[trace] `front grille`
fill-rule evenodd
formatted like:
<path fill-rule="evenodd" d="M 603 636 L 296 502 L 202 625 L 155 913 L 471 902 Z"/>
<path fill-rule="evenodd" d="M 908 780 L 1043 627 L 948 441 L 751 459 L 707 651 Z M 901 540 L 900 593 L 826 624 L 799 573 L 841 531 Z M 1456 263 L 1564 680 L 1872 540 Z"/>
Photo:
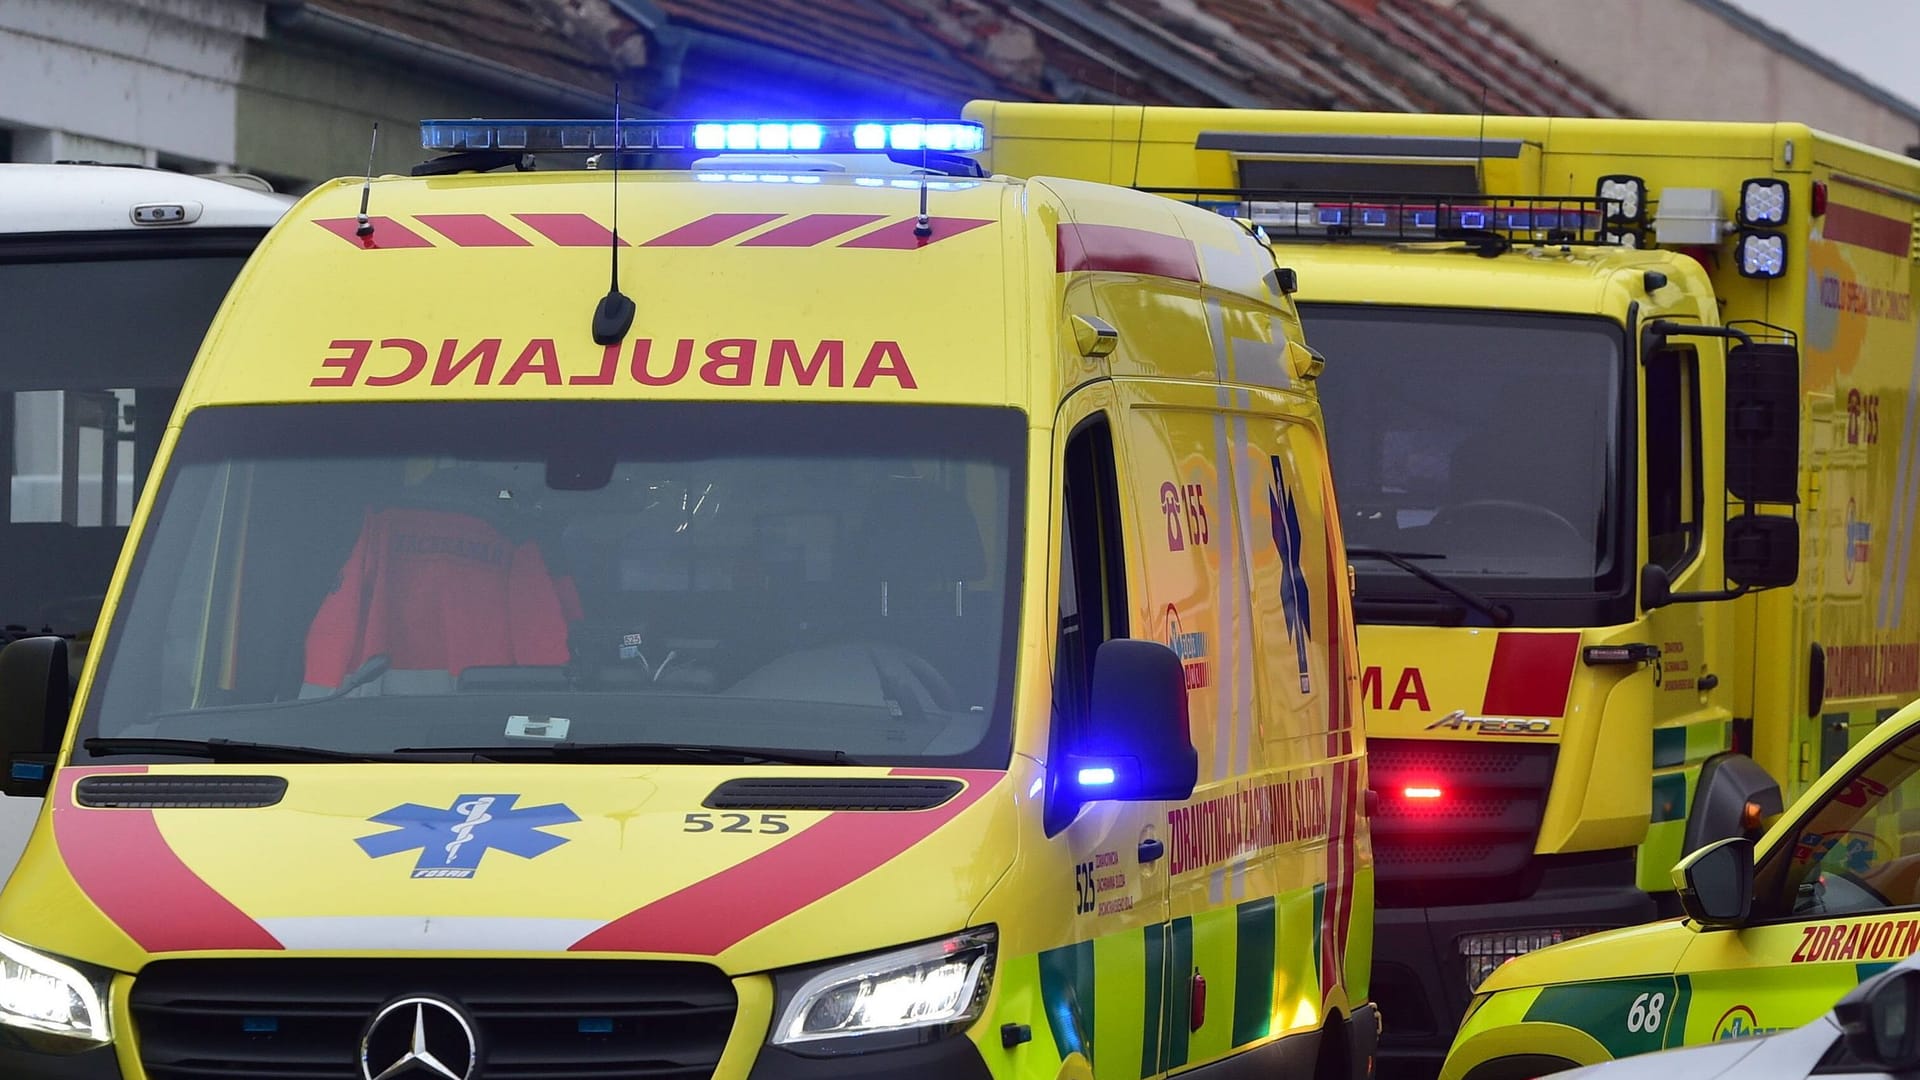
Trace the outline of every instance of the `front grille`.
<path fill-rule="evenodd" d="M 1379 901 L 1384 907 L 1462 902 L 1492 902 L 1525 896 L 1530 887 L 1526 874 L 1553 777 L 1555 747 L 1542 745 L 1374 739 L 1368 742 L 1369 772 L 1380 799 L 1370 821 Z M 1409 799 L 1401 793 L 1408 786 L 1439 788 L 1441 795 L 1432 799 Z"/>
<path fill-rule="evenodd" d="M 733 1023 L 737 1001 L 731 983 L 718 969 L 703 964 L 631 961 L 252 959 L 158 961 L 136 978 L 130 1000 L 141 1060 L 150 1080 L 360 1080 L 359 1048 L 366 1025 L 387 1002 L 420 994 L 451 999 L 470 1013 L 482 1056 L 476 1074 L 491 1080 L 612 1080 L 616 1078 L 710 1078 Z M 375 1073 L 391 1063 L 373 1062 Z"/>

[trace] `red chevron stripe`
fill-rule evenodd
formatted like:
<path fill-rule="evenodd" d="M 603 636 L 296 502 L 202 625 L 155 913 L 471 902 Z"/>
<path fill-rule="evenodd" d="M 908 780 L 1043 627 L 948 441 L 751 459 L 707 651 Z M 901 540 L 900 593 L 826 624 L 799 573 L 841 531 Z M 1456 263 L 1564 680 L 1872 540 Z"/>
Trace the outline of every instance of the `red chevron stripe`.
<path fill-rule="evenodd" d="M 432 242 L 391 218 L 379 216 L 369 216 L 369 224 L 373 226 L 373 232 L 365 237 L 357 235 L 358 218 L 314 219 L 314 223 L 363 249 L 398 249 L 431 247 L 435 246 Z"/>
<path fill-rule="evenodd" d="M 459 247 L 531 247 L 531 242 L 488 214 L 466 213 L 462 214 L 415 214 L 416 219 L 444 236 Z"/>
<path fill-rule="evenodd" d="M 968 784 L 962 792 L 936 809 L 914 812 L 835 812 L 773 848 L 619 918 L 576 942 L 569 951 L 654 952 L 714 956 L 754 933 L 861 878 L 918 843 L 983 797 L 1006 774 L 982 770 L 945 771 L 894 769 L 895 776 L 956 776 Z"/>
<path fill-rule="evenodd" d="M 73 802 L 73 787 L 86 775 L 146 773 L 146 765 L 61 771 L 54 793 L 53 829 L 58 849 L 75 882 L 96 906 L 146 951 L 156 953 L 207 950 L 246 949 L 278 950 L 284 946 L 274 937 L 191 870 L 168 845 L 151 809 L 86 809 Z"/>
<path fill-rule="evenodd" d="M 1105 271 L 1160 276 L 1197 283 L 1202 280 L 1194 244 L 1184 237 L 1124 226 L 1062 223 L 1057 228 L 1056 272 Z"/>
<path fill-rule="evenodd" d="M 784 216 L 779 213 L 713 213 L 642 243 L 643 247 L 705 247 L 717 245 L 740 234 Z"/>
<path fill-rule="evenodd" d="M 994 223 L 991 219 L 976 219 L 931 217 L 931 234 L 925 237 L 915 235 L 916 219 L 909 218 L 886 226 L 839 245 L 843 248 L 905 250 L 917 249 Z"/>
<path fill-rule="evenodd" d="M 556 245 L 566 247 L 607 246 L 612 238 L 610 231 L 585 214 L 575 213 L 522 213 L 512 215 L 538 232 Z M 628 246 L 622 239 L 616 246 Z"/>
<path fill-rule="evenodd" d="M 851 230 L 882 219 L 885 215 L 814 213 L 782 225 L 745 241 L 739 246 L 748 247 L 810 247 L 824 242 Z"/>

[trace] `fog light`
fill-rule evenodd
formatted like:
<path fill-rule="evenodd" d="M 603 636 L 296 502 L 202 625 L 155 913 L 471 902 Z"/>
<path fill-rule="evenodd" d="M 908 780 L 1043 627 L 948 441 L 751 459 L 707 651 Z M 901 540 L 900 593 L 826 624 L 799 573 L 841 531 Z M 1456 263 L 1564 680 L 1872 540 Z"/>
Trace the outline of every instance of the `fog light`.
<path fill-rule="evenodd" d="M 1637 223 L 1644 220 L 1646 205 L 1646 185 L 1644 179 L 1628 175 L 1610 175 L 1599 178 L 1596 187 L 1596 195 L 1603 203 L 1603 210 L 1609 223 Z"/>
<path fill-rule="evenodd" d="M 1736 243 L 1737 265 L 1742 276 L 1759 279 L 1774 279 L 1784 275 L 1787 249 L 1785 236 L 1778 233 L 1755 231 L 1742 231 Z"/>
<path fill-rule="evenodd" d="M 1468 991 L 1475 991 L 1492 972 L 1507 960 L 1603 929 L 1599 927 L 1574 928 L 1536 928 L 1464 935 L 1458 939 L 1458 950 L 1464 961 Z"/>
<path fill-rule="evenodd" d="M 1789 203 L 1789 189 L 1783 181 L 1763 178 L 1746 180 L 1742 183 L 1737 222 L 1744 226 L 1779 226 L 1786 221 Z"/>

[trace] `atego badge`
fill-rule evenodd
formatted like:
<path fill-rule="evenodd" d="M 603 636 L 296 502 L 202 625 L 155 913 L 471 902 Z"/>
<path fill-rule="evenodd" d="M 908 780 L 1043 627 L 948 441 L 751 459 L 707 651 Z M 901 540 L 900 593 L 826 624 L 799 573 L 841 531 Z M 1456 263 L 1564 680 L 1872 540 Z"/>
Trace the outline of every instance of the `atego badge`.
<path fill-rule="evenodd" d="M 1482 735 L 1539 736 L 1550 736 L 1553 721 L 1548 719 L 1485 718 L 1468 716 L 1464 710 L 1456 709 L 1428 725 L 1426 729 L 1430 731 L 1440 729 L 1477 732 Z"/>

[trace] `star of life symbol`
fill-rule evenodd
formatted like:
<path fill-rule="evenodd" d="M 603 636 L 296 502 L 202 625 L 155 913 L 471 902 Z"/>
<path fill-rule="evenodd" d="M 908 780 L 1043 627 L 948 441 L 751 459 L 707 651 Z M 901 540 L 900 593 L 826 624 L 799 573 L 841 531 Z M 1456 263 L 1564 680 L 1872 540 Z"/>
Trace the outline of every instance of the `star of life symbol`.
<path fill-rule="evenodd" d="M 406 803 L 368 819 L 373 822 L 398 828 L 355 840 L 372 859 L 416 849 L 422 851 L 411 877 L 467 879 L 473 877 L 486 851 L 496 848 L 530 860 L 567 842 L 567 838 L 540 831 L 542 827 L 576 822 L 581 819 L 562 803 L 514 809 L 518 794 L 465 794 L 456 799 L 449 810 Z"/>
<path fill-rule="evenodd" d="M 477 1062 L 477 1043 L 471 1026 L 456 1007 L 434 998 L 409 998 L 388 1005 L 370 1022 L 361 1042 L 361 1068 L 363 1080 L 394 1080 L 405 1077 L 438 1077 L 447 1080 L 468 1080 Z M 406 1049 L 376 1073 L 375 1053 L 390 1057 L 396 1037 Z M 428 1027 L 430 1014 L 435 1024 L 431 1039 Z M 411 1021 L 411 1035 L 404 1034 L 404 1025 Z M 448 1060 L 434 1053 L 436 1045 Z"/>

